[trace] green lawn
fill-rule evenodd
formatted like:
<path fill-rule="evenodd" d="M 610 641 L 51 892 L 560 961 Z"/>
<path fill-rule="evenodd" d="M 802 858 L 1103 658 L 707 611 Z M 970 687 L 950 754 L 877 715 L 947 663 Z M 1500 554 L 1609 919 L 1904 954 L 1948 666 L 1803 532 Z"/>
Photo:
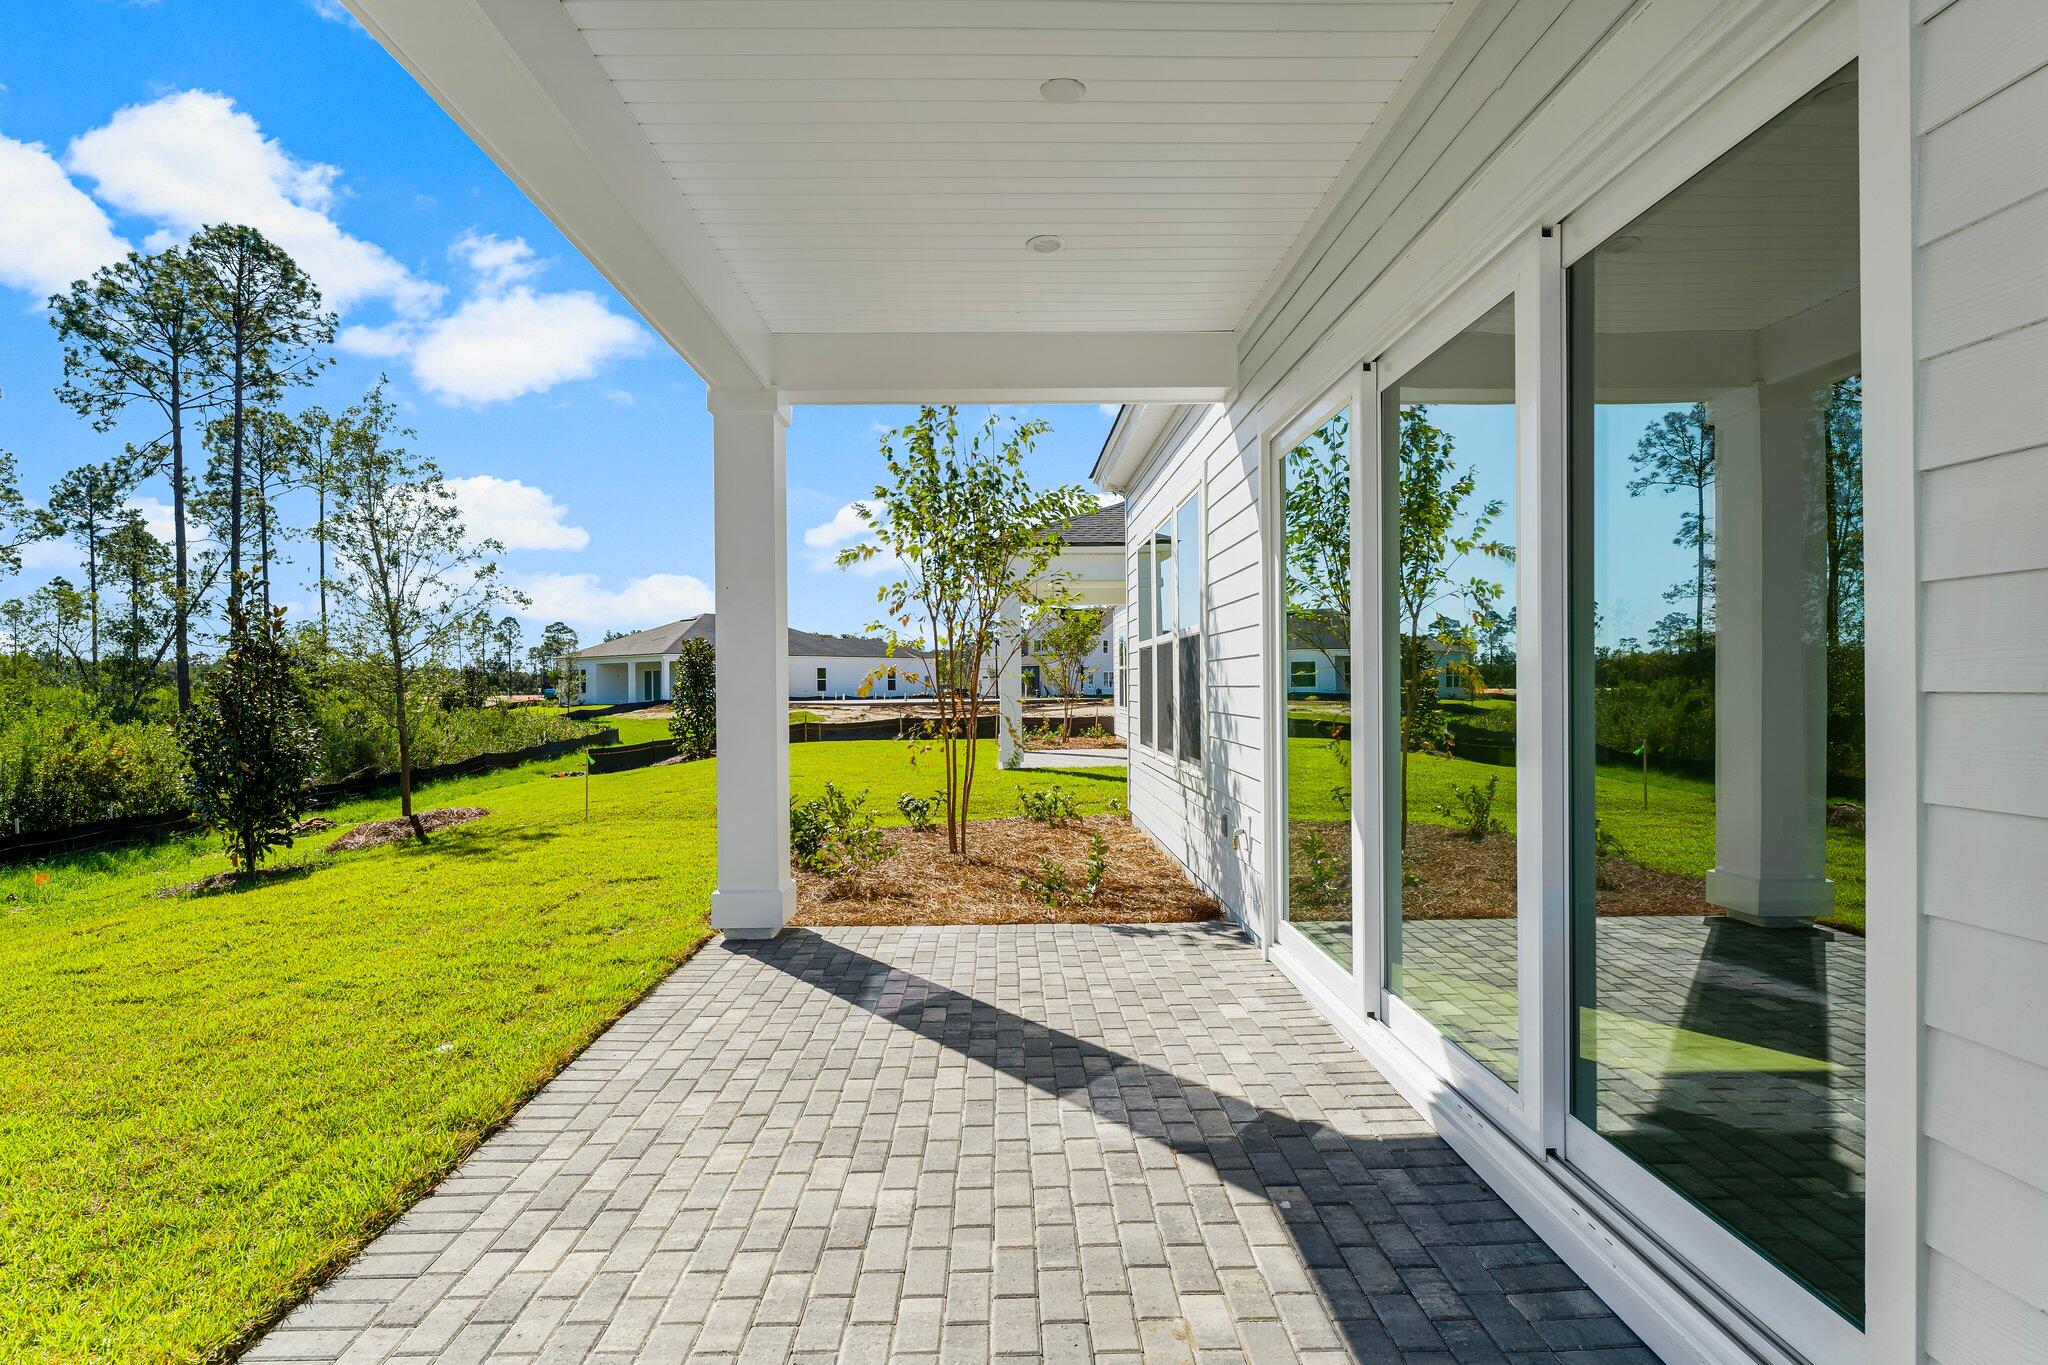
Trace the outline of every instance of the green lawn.
<path fill-rule="evenodd" d="M 1603 765 L 1595 771 L 1595 804 L 1599 821 L 1621 839 L 1627 856 L 1649 868 L 1704 877 L 1714 861 L 1713 784 L 1703 780 L 1651 770 L 1648 808 L 1644 809 L 1642 772 L 1637 768 Z M 1515 769 L 1417 753 L 1410 758 L 1409 818 L 1417 823 L 1449 825 L 1457 822 L 1436 812 L 1439 803 L 1455 808 L 1452 786 L 1478 787 L 1497 776 L 1494 815 L 1508 831 L 1514 829 Z M 1338 751 L 1325 740 L 1297 738 L 1288 740 L 1290 809 L 1298 819 L 1340 821 L 1346 816 L 1333 791 L 1347 780 Z M 1861 933 L 1864 922 L 1865 892 L 1864 845 L 1861 831 L 1831 828 L 1827 832 L 1827 871 L 1835 886 L 1835 910 L 1824 922 Z"/>
<path fill-rule="evenodd" d="M 217 1355 L 285 1307 L 433 1182 L 614 1017 L 704 939 L 714 854 L 714 762 L 639 770 L 591 779 L 587 822 L 582 779 L 547 779 L 545 763 L 429 787 L 422 805 L 485 804 L 490 818 L 437 835 L 432 843 L 323 856 L 327 833 L 283 859 L 300 873 L 245 892 L 169 901 L 150 894 L 226 866 L 209 842 L 192 839 L 0 870 L 0 1277 L 0 1359 L 193 1359 Z M 935 787 L 934 755 L 913 764 L 901 743 L 803 745 L 791 752 L 794 791 L 813 795 L 828 778 L 858 791 L 892 824 L 896 794 Z M 1065 784 L 1091 812 L 1124 795 L 1122 772 L 1003 773 L 985 741 L 977 815 L 1014 815 L 1022 787 Z M 327 812 L 344 824 L 396 813 L 387 797 Z"/>

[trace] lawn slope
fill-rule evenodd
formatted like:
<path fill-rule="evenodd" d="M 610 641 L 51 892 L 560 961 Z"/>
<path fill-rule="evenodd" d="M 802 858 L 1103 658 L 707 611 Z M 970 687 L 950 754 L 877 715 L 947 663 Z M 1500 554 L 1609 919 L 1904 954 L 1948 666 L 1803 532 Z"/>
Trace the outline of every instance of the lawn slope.
<path fill-rule="evenodd" d="M 714 762 L 607 775 L 585 783 L 536 765 L 432 786 L 421 805 L 485 805 L 489 818 L 437 834 L 429 847 L 394 846 L 329 857 L 319 851 L 340 829 L 319 835 L 282 859 L 296 874 L 235 894 L 167 900 L 153 894 L 226 867 L 209 842 L 196 838 L 0 871 L 0 1285 L 0 1359 L 196 1359 L 217 1355 L 279 1312 L 413 1199 L 705 937 L 714 866 Z M 879 816 L 895 824 L 895 795 L 936 786 L 935 754 L 913 766 L 901 743 L 801 745 L 791 757 L 796 793 L 815 794 L 827 779 L 871 795 Z M 1005 774 L 996 769 L 993 742 L 984 744 L 981 815 L 1015 815 L 1019 788 L 1060 782 L 1093 811 L 1125 792 L 1120 773 Z M 387 797 L 328 812 L 343 826 L 395 813 Z"/>

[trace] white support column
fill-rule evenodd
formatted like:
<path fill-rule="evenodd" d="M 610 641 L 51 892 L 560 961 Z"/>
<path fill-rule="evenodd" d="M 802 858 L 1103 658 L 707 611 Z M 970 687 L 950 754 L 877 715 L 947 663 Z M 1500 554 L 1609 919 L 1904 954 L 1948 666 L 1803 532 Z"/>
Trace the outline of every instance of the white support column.
<path fill-rule="evenodd" d="M 1022 630 L 1020 605 L 1014 600 L 1004 604 L 999 615 L 998 648 L 1002 662 L 998 672 L 998 763 L 1004 770 L 1021 766 L 1024 717 L 1022 691 L 1022 650 L 1015 647 Z"/>
<path fill-rule="evenodd" d="M 715 568 L 718 755 L 717 887 L 711 903 L 712 927 L 732 938 L 766 938 L 778 932 L 795 914 L 795 888 L 789 865 L 788 812 L 790 794 L 787 689 L 786 431 L 790 415 L 775 390 L 713 388 L 708 395 L 714 424 Z"/>
<path fill-rule="evenodd" d="M 673 661 L 665 657 L 661 661 L 661 680 L 659 700 L 668 701 L 673 698 L 672 665 Z"/>
<path fill-rule="evenodd" d="M 1716 865 L 1707 878 L 1706 897 L 1736 919 L 1763 925 L 1799 925 L 1830 911 L 1833 890 L 1825 872 L 1825 652 L 1816 594 L 1822 541 L 1813 514 L 1819 495 L 1818 455 L 1810 434 L 1815 396 L 1810 385 L 1791 383 L 1729 391 L 1709 405 L 1715 434 L 1716 693 Z"/>

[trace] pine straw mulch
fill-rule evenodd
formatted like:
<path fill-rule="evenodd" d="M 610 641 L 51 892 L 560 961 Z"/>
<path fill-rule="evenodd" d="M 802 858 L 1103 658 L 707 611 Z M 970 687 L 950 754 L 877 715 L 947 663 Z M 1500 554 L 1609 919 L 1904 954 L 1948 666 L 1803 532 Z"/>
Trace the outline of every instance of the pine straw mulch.
<path fill-rule="evenodd" d="M 1509 918 L 1515 914 L 1516 847 L 1514 835 L 1495 831 L 1478 840 L 1450 827 L 1412 823 L 1407 828 L 1404 850 L 1403 918 L 1416 919 Z M 1718 915 L 1721 910 L 1705 900 L 1703 878 L 1647 868 L 1623 856 L 1603 860 L 1595 874 L 1600 916 Z"/>
<path fill-rule="evenodd" d="M 1027 736 L 1025 743 L 1026 750 L 1104 750 L 1119 751 L 1125 748 L 1125 742 L 1121 737 L 1110 735 L 1092 737 L 1077 731 L 1072 737 L 1062 738 L 1057 732 L 1049 735 L 1035 734 Z"/>
<path fill-rule="evenodd" d="M 971 822 L 968 857 L 963 861 L 948 855 L 944 828 L 923 832 L 897 828 L 883 832 L 896 853 L 866 878 L 830 878 L 798 869 L 798 926 L 867 926 L 1194 922 L 1216 919 L 1221 910 L 1143 833 L 1122 818 L 1102 814 L 1049 827 L 1021 817 Z M 1050 857 L 1065 868 L 1073 889 L 1062 906 L 1051 908 L 1018 887 L 1019 877 L 1038 874 L 1041 859 Z M 1088 902 L 1082 895 L 1090 833 L 1100 834 L 1109 847 L 1106 874 L 1097 899 Z"/>
<path fill-rule="evenodd" d="M 327 849 L 332 852 L 351 851 L 415 838 L 414 820 L 428 833 L 481 819 L 492 813 L 487 809 L 479 807 L 455 807 L 416 812 L 413 821 L 403 817 L 362 824 L 328 844 Z"/>

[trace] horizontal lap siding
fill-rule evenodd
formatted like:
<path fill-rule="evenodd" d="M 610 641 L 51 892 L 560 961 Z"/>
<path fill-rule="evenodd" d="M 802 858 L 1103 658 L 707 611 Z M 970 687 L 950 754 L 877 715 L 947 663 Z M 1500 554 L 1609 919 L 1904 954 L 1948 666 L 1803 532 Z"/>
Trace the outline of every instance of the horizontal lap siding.
<path fill-rule="evenodd" d="M 1259 685 L 1259 539 L 1255 473 L 1240 465 L 1233 430 L 1220 406 L 1196 411 L 1148 466 L 1132 490 L 1127 521 L 1134 546 L 1191 492 L 1201 491 L 1205 507 L 1204 572 L 1204 755 L 1199 772 L 1138 745 L 1132 752 L 1131 805 L 1136 821 L 1241 920 L 1253 920 L 1257 912 L 1258 821 L 1262 798 L 1261 699 Z M 1231 836 L 1244 830 L 1241 847 Z"/>
<path fill-rule="evenodd" d="M 1918 133 L 1916 346 L 1921 362 L 1916 448 L 1919 465 L 1923 789 L 1923 992 L 1927 1352 L 1945 1365 L 2048 1363 L 2048 1060 L 2048 694 L 2048 409 L 2040 400 L 2048 359 L 2048 11 L 2039 0 L 1956 0 L 1921 5 L 1915 114 Z"/>

